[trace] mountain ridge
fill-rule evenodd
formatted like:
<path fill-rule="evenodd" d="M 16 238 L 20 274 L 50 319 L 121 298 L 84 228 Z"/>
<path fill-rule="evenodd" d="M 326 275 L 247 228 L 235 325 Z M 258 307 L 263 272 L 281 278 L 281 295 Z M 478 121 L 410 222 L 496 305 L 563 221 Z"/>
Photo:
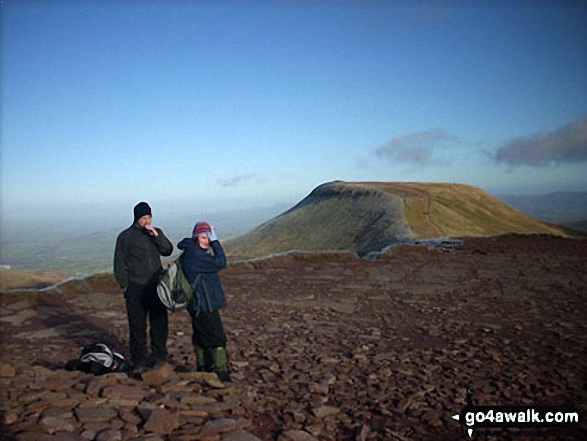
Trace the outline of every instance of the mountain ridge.
<path fill-rule="evenodd" d="M 486 236 L 510 233 L 538 233 L 559 235 L 565 237 L 572 235 L 568 229 L 533 218 L 510 207 L 488 193 L 476 187 L 464 184 L 403 182 L 352 182 L 334 181 L 319 185 L 295 206 L 246 233 L 226 240 L 227 254 L 235 260 L 259 257 L 293 250 L 314 252 L 323 251 L 354 251 L 360 256 L 378 250 L 403 239 L 419 239 L 449 236 Z"/>

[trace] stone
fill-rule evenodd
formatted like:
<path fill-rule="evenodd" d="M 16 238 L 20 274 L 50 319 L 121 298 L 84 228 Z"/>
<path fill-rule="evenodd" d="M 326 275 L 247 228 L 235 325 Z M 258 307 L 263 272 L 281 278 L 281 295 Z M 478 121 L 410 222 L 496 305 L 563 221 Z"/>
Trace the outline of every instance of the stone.
<path fill-rule="evenodd" d="M 321 424 L 311 424 L 313 425 L 308 425 L 304 427 L 304 431 L 308 432 L 310 434 L 315 437 L 320 437 L 323 431 L 323 425 Z"/>
<path fill-rule="evenodd" d="M 102 388 L 106 386 L 113 385 L 117 384 L 117 377 L 109 375 L 104 375 L 102 376 L 94 377 L 89 380 L 85 389 L 85 393 L 91 396 L 98 396 Z"/>
<path fill-rule="evenodd" d="M 301 430 L 289 430 L 281 433 L 277 441 L 318 441 L 318 439 L 306 432 Z"/>
<path fill-rule="evenodd" d="M 132 424 L 128 423 L 125 423 L 122 428 L 124 434 L 125 433 L 134 435 L 138 434 L 138 430 L 137 425 Z"/>
<path fill-rule="evenodd" d="M 139 415 L 135 412 L 128 409 L 121 409 L 119 413 L 120 413 L 120 418 L 125 422 L 135 426 L 140 425 L 142 421 Z"/>
<path fill-rule="evenodd" d="M 204 405 L 217 402 L 215 398 L 208 397 L 201 395 L 185 395 L 180 398 L 180 403 L 199 405 Z"/>
<path fill-rule="evenodd" d="M 111 430 L 106 430 L 98 434 L 96 438 L 95 437 L 95 441 L 122 441 L 122 435 L 120 431 L 116 430 L 113 430 L 109 429 Z"/>
<path fill-rule="evenodd" d="M 142 421 L 145 422 L 147 421 L 152 411 L 159 409 L 159 406 L 156 405 L 152 403 L 147 402 L 143 402 L 138 406 L 136 410 Z"/>
<path fill-rule="evenodd" d="M 107 404 L 113 407 L 130 408 L 134 408 L 138 406 L 141 400 L 137 399 L 108 399 Z"/>
<path fill-rule="evenodd" d="M 76 433 L 66 432 L 56 432 L 54 435 L 61 441 L 87 441 L 87 439 Z"/>
<path fill-rule="evenodd" d="M 179 425 L 179 412 L 173 412 L 163 409 L 156 409 L 151 412 L 143 428 L 147 432 L 151 432 L 160 435 L 165 435 L 176 429 Z"/>
<path fill-rule="evenodd" d="M 222 389 L 226 387 L 226 386 L 223 382 L 218 379 L 211 378 L 205 380 L 205 384 L 209 386 L 214 389 Z"/>
<path fill-rule="evenodd" d="M 94 439 L 96 436 L 96 432 L 95 432 L 91 430 L 83 430 L 81 434 L 81 436 L 89 440 L 94 440 Z"/>
<path fill-rule="evenodd" d="M 406 411 L 412 404 L 416 399 L 422 397 L 424 393 L 420 391 L 409 395 L 409 396 L 403 398 L 398 404 L 398 410 L 402 413 L 406 412 Z"/>
<path fill-rule="evenodd" d="M 329 385 L 326 383 L 319 383 L 313 382 L 309 384 L 309 388 L 310 392 L 318 394 L 327 395 L 329 391 Z"/>
<path fill-rule="evenodd" d="M 180 411 L 180 415 L 183 416 L 190 418 L 207 418 L 209 415 L 209 413 L 205 411 L 196 409 L 181 409 Z"/>
<path fill-rule="evenodd" d="M 9 425 L 13 424 L 18 420 L 20 416 L 20 412 L 17 410 L 6 410 L 1 412 L 2 416 L 1 422 L 2 420 L 3 425 Z"/>
<path fill-rule="evenodd" d="M 220 417 L 228 411 L 232 410 L 232 405 L 228 403 L 220 402 L 211 403 L 206 405 L 192 405 L 190 410 L 205 412 L 213 417 Z"/>
<path fill-rule="evenodd" d="M 35 391 L 25 392 L 21 394 L 16 398 L 16 401 L 20 401 L 18 402 L 25 404 L 31 403 L 40 399 L 49 393 L 46 391 L 39 390 Z"/>
<path fill-rule="evenodd" d="M 71 432 L 75 430 L 75 428 L 73 424 L 70 420 L 51 416 L 41 417 L 40 424 L 51 434 L 52 434 L 58 431 L 62 431 Z"/>
<path fill-rule="evenodd" d="M 121 430 L 124 426 L 125 422 L 118 418 L 116 418 L 111 421 L 110 422 L 110 428 L 114 430 Z"/>
<path fill-rule="evenodd" d="M 186 372 L 178 373 L 177 376 L 179 379 L 188 380 L 199 382 L 204 382 L 208 380 L 218 380 L 218 376 L 214 373 L 193 371 L 195 372 Z"/>
<path fill-rule="evenodd" d="M 87 430 L 95 433 L 96 434 L 101 432 L 107 430 L 111 429 L 109 422 L 88 422 L 83 424 L 83 430 Z"/>
<path fill-rule="evenodd" d="M 222 436 L 221 441 L 262 441 L 261 439 L 243 430 L 236 430 Z"/>
<path fill-rule="evenodd" d="M 42 412 L 42 416 L 45 417 L 54 417 L 68 419 L 66 418 L 71 418 L 73 416 L 73 412 L 72 412 L 70 407 L 64 407 L 58 406 L 60 407 L 51 407 Z"/>
<path fill-rule="evenodd" d="M 205 436 L 201 434 L 201 426 L 195 426 L 191 424 L 187 424 L 182 428 L 177 431 L 176 430 L 170 438 L 169 436 L 169 441 L 220 441 L 220 434 L 216 433 L 209 435 Z"/>
<path fill-rule="evenodd" d="M 101 396 L 105 398 L 118 399 L 123 399 L 127 400 L 132 399 L 142 400 L 149 395 L 149 391 L 139 387 L 129 386 L 108 386 L 102 389 Z"/>
<path fill-rule="evenodd" d="M 246 429 L 252 426 L 253 425 L 253 421 L 251 419 L 243 418 L 238 418 L 236 421 L 236 425 L 238 429 Z"/>
<path fill-rule="evenodd" d="M 116 409 L 109 407 L 103 408 L 79 408 L 75 409 L 75 414 L 77 418 L 81 423 L 92 422 L 103 422 L 108 421 L 112 419 L 118 415 Z"/>
<path fill-rule="evenodd" d="M 438 428 L 443 427 L 442 419 L 442 415 L 439 411 L 435 410 L 431 410 L 427 412 L 422 416 L 422 421 L 426 424 L 431 427 Z"/>
<path fill-rule="evenodd" d="M 204 438 L 213 437 L 223 433 L 232 431 L 236 429 L 236 422 L 234 419 L 226 418 L 220 418 L 208 422 L 202 426 L 199 427 L 198 436 Z"/>
<path fill-rule="evenodd" d="M 5 363 L 1 363 L 0 366 L 0 378 L 11 378 L 15 376 L 15 369 L 14 367 L 10 365 Z"/>
<path fill-rule="evenodd" d="M 369 435 L 369 427 L 365 425 L 362 425 L 356 430 L 355 435 L 355 441 L 366 441 Z"/>
<path fill-rule="evenodd" d="M 153 434 L 147 434 L 143 436 L 134 440 L 135 441 L 165 441 L 160 436 Z"/>
<path fill-rule="evenodd" d="M 249 362 L 245 361 L 231 361 L 231 365 L 237 367 L 237 368 L 241 368 L 245 367 L 249 365 Z"/>
<path fill-rule="evenodd" d="M 45 379 L 50 378 L 55 376 L 55 372 L 45 367 L 36 365 L 38 366 L 33 366 L 33 371 L 35 379 Z"/>
<path fill-rule="evenodd" d="M 15 441 L 60 441 L 56 436 L 45 433 L 35 432 L 21 432 L 14 437 Z"/>
<path fill-rule="evenodd" d="M 175 373 L 173 367 L 168 363 L 161 363 L 153 368 L 145 371 L 141 374 L 141 378 L 146 385 L 153 386 L 158 386 L 175 377 Z"/>
<path fill-rule="evenodd" d="M 336 407 L 328 406 L 320 406 L 312 409 L 312 413 L 318 418 L 323 418 L 336 415 L 340 413 L 340 409 Z"/>

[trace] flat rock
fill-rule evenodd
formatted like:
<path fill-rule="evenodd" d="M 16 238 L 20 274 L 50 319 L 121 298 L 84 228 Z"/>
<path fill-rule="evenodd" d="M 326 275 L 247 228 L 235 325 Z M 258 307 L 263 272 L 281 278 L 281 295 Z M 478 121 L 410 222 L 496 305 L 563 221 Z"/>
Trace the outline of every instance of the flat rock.
<path fill-rule="evenodd" d="M 20 416 L 20 412 L 17 410 L 11 409 L 13 410 L 0 411 L 1 416 L 2 425 L 9 425 L 14 423 L 18 420 Z"/>
<path fill-rule="evenodd" d="M 56 432 L 55 435 L 60 441 L 86 441 L 88 440 L 84 437 L 74 432 L 75 433 L 67 432 Z"/>
<path fill-rule="evenodd" d="M 135 426 L 140 425 L 142 421 L 140 417 L 135 411 L 131 411 L 130 409 L 121 409 L 120 412 L 120 418 L 125 422 Z"/>
<path fill-rule="evenodd" d="M 10 378 L 15 376 L 15 371 L 14 367 L 10 365 L 5 363 L 1 363 L 0 366 L 0 377 L 3 378 Z"/>
<path fill-rule="evenodd" d="M 46 416 L 41 418 L 40 422 L 43 427 L 51 434 L 56 432 L 61 431 L 71 432 L 75 430 L 75 428 L 71 420 L 66 419 L 57 417 L 50 416 Z"/>
<path fill-rule="evenodd" d="M 151 412 L 143 428 L 145 431 L 154 433 L 160 435 L 168 434 L 179 426 L 179 412 L 173 412 L 163 409 L 156 409 Z"/>
<path fill-rule="evenodd" d="M 49 416 L 61 418 L 66 418 L 64 419 L 70 418 L 73 416 L 73 412 L 72 412 L 70 407 L 56 406 L 58 407 L 51 407 L 47 409 L 42 413 L 42 417 L 47 417 Z"/>
<path fill-rule="evenodd" d="M 145 371 L 140 375 L 144 383 L 150 386 L 156 386 L 162 384 L 176 376 L 173 368 L 170 364 L 166 363 L 162 363 L 156 366 L 152 369 Z"/>
<path fill-rule="evenodd" d="M 328 406 L 320 406 L 312 409 L 312 413 L 318 418 L 323 418 L 336 415 L 340 413 L 340 409 L 336 407 Z"/>
<path fill-rule="evenodd" d="M 317 441 L 319 440 L 307 432 L 300 430 L 289 430 L 281 433 L 277 441 Z"/>
<path fill-rule="evenodd" d="M 214 403 L 216 402 L 216 399 L 209 397 L 197 394 L 188 394 L 181 397 L 180 400 L 181 403 L 199 405 L 204 405 Z"/>
<path fill-rule="evenodd" d="M 15 441 L 59 441 L 59 437 L 45 433 L 35 432 L 21 432 L 14 437 Z"/>
<path fill-rule="evenodd" d="M 261 439 L 243 430 L 235 430 L 222 436 L 221 441 L 262 441 Z"/>
<path fill-rule="evenodd" d="M 114 385 L 118 383 L 117 377 L 109 375 L 102 375 L 104 376 L 99 376 L 91 378 L 87 384 L 85 389 L 85 393 L 91 396 L 98 396 L 101 390 L 105 387 L 110 385 Z"/>
<path fill-rule="evenodd" d="M 369 435 L 369 427 L 365 425 L 361 425 L 356 431 L 355 436 L 355 441 L 366 441 Z"/>
<path fill-rule="evenodd" d="M 122 435 L 120 431 L 116 430 L 113 430 L 109 429 L 111 430 L 106 430 L 98 434 L 96 438 L 95 437 L 95 441 L 122 441 Z"/>
<path fill-rule="evenodd" d="M 75 409 L 75 414 L 77 418 L 81 423 L 92 422 L 102 422 L 109 421 L 117 416 L 117 410 L 111 407 L 106 407 L 104 408 L 79 408 Z"/>
<path fill-rule="evenodd" d="M 218 377 L 215 373 L 194 371 L 192 372 L 186 372 L 178 373 L 177 376 L 180 379 L 189 380 L 199 382 L 204 382 L 208 380 L 214 380 L 218 381 Z"/>
<path fill-rule="evenodd" d="M 134 399 L 141 400 L 149 395 L 149 391 L 139 387 L 127 386 L 108 386 L 102 389 L 101 396 L 105 398 L 120 399 Z"/>
<path fill-rule="evenodd" d="M 54 371 L 43 366 L 38 366 L 38 365 L 33 367 L 33 373 L 35 378 L 40 379 L 46 379 L 54 377 L 56 375 Z"/>
<path fill-rule="evenodd" d="M 199 429 L 198 435 L 205 438 L 215 436 L 219 434 L 232 431 L 236 429 L 236 422 L 234 419 L 226 418 L 220 418 L 210 421 L 202 426 L 201 425 Z"/>

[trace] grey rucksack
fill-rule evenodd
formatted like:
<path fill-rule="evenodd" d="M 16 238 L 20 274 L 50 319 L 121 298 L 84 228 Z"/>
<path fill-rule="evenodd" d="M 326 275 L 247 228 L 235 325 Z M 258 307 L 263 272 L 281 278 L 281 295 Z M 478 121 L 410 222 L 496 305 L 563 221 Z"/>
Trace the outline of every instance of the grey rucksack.
<path fill-rule="evenodd" d="M 193 284 L 190 284 L 185 274 L 180 257 L 173 262 L 161 273 L 157 289 L 158 295 L 161 301 L 167 308 L 173 312 L 178 310 L 185 309 L 194 295 L 195 287 L 199 277 L 195 280 Z"/>

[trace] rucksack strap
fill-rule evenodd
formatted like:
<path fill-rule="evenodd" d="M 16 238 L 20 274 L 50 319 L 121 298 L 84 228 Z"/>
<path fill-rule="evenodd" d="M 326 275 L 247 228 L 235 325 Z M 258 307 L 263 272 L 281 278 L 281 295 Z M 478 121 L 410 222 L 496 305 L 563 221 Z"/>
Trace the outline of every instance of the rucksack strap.
<path fill-rule="evenodd" d="M 98 343 L 94 345 L 94 349 L 80 357 L 80 361 L 86 363 L 94 361 L 99 363 L 108 368 L 110 368 L 112 364 L 114 359 L 114 355 L 110 349 L 106 344 Z"/>

